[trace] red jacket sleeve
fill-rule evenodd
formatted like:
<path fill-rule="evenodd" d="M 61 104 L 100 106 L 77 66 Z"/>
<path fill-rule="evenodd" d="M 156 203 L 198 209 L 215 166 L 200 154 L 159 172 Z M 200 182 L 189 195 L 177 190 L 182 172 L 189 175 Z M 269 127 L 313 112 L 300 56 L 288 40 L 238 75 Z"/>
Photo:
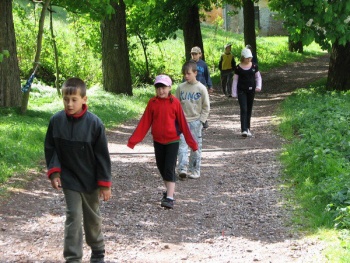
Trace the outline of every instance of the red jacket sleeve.
<path fill-rule="evenodd" d="M 148 103 L 148 104 L 144 112 L 142 117 L 139 122 L 136 128 L 131 136 L 128 141 L 127 146 L 133 149 L 137 143 L 141 142 L 143 140 L 152 124 L 152 109 L 151 104 L 152 98 Z"/>
<path fill-rule="evenodd" d="M 198 145 L 196 141 L 193 137 L 188 125 L 187 121 L 180 103 L 178 103 L 177 117 L 180 128 L 183 134 L 187 144 L 188 144 L 190 148 L 194 151 L 198 150 Z"/>

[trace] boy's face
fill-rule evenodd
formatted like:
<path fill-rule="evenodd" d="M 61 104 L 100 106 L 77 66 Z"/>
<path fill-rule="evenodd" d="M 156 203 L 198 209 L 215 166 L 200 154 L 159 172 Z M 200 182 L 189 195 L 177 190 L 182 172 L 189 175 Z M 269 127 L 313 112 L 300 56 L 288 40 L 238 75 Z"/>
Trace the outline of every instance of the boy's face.
<path fill-rule="evenodd" d="M 78 89 L 76 94 L 70 94 L 72 95 L 66 94 L 63 95 L 63 100 L 65 111 L 70 115 L 74 115 L 79 113 L 83 110 L 82 109 L 83 104 L 86 104 L 87 98 L 87 96 L 81 97 L 80 93 L 80 89 Z"/>
<path fill-rule="evenodd" d="M 185 80 L 190 83 L 194 83 L 196 81 L 197 71 L 195 71 L 195 72 L 191 69 L 187 71 L 184 75 Z"/>
<path fill-rule="evenodd" d="M 199 53 L 191 53 L 191 57 L 194 61 L 198 62 L 198 61 L 200 58 L 201 54 Z"/>
<path fill-rule="evenodd" d="M 159 98 L 167 98 L 169 94 L 171 87 L 165 86 L 161 87 L 156 88 L 156 93 Z"/>

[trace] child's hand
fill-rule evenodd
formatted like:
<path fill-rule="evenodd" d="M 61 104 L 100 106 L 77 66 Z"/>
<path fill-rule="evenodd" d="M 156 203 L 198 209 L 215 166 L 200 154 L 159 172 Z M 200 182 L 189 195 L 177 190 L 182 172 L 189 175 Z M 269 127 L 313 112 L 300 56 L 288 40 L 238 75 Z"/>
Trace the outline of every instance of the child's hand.
<path fill-rule="evenodd" d="M 101 197 L 103 201 L 108 201 L 110 199 L 111 195 L 111 188 L 100 188 L 100 199 Z"/>
<path fill-rule="evenodd" d="M 53 177 L 51 180 L 51 184 L 53 188 L 57 190 L 61 190 L 62 189 L 60 177 Z"/>

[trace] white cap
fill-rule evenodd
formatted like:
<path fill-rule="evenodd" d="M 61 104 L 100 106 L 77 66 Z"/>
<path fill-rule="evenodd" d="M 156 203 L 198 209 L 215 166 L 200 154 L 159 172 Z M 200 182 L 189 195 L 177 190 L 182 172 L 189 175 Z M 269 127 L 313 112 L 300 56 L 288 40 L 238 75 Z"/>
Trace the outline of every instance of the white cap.
<path fill-rule="evenodd" d="M 241 56 L 245 58 L 252 58 L 253 56 L 251 50 L 247 48 L 244 48 L 241 53 Z"/>

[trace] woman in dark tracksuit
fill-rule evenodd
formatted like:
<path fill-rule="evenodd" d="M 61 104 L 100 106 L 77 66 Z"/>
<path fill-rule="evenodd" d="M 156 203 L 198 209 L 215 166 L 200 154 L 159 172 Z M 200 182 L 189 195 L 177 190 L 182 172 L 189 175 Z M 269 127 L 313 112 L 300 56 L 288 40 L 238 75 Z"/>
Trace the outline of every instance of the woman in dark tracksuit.
<path fill-rule="evenodd" d="M 240 64 L 236 65 L 235 72 L 233 79 L 232 90 L 232 97 L 238 97 L 240 108 L 241 135 L 244 137 L 251 137 L 252 135 L 250 129 L 250 122 L 251 118 L 255 92 L 260 92 L 262 87 L 262 79 L 257 65 L 251 61 L 253 56 L 251 50 L 247 48 L 243 48 L 241 55 Z"/>

